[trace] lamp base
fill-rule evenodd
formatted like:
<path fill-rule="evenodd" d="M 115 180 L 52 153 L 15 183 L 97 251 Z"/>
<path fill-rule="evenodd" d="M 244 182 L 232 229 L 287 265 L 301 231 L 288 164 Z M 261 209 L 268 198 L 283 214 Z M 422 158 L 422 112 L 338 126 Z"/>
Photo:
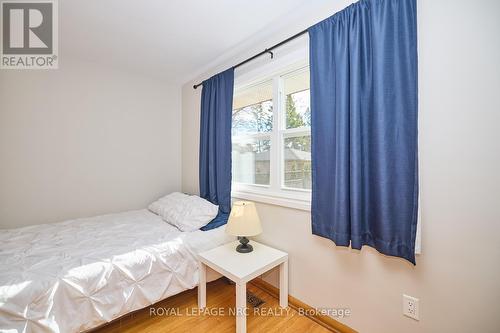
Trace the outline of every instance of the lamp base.
<path fill-rule="evenodd" d="M 248 245 L 249 241 L 248 238 L 244 237 L 238 237 L 241 244 L 240 244 L 236 247 L 236 251 L 240 253 L 248 253 L 253 251 L 253 247 L 249 244 Z"/>

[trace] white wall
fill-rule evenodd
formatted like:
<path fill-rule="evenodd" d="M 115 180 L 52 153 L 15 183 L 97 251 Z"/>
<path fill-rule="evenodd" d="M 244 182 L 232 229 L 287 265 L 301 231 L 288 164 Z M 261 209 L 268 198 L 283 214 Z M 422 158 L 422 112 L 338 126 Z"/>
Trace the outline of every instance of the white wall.
<path fill-rule="evenodd" d="M 169 191 L 180 190 L 181 158 L 180 148 L 181 144 L 180 88 L 134 74 L 99 66 L 91 63 L 72 61 L 61 55 L 60 70 L 0 71 L 0 228 L 59 221 L 64 219 L 143 208 L 153 200 Z"/>
<path fill-rule="evenodd" d="M 451 1 L 419 0 L 418 4 L 419 44 L 419 125 L 422 234 L 422 252 L 415 267 L 402 260 L 381 255 L 371 248 L 364 248 L 360 251 L 337 247 L 329 240 L 311 235 L 309 212 L 263 204 L 258 205 L 265 232 L 257 239 L 290 253 L 290 294 L 315 307 L 349 307 L 353 315 L 340 321 L 363 333 L 380 332 L 498 332 L 500 328 L 498 300 L 500 296 L 500 242 L 498 238 L 500 231 L 500 38 L 500 3 L 496 1 Z M 202 75 L 183 86 L 182 95 L 182 168 L 182 186 L 184 191 L 197 192 L 198 185 L 199 104 L 201 89 L 193 90 L 192 84 L 286 37 L 344 7 L 347 1 L 325 4 L 314 1 L 290 21 L 279 22 L 280 30 L 268 30 L 268 38 L 258 38 L 223 57 Z M 420 298 L 420 322 L 402 316 L 402 293 Z M 265 278 L 272 282 L 276 278 L 271 274 Z"/>

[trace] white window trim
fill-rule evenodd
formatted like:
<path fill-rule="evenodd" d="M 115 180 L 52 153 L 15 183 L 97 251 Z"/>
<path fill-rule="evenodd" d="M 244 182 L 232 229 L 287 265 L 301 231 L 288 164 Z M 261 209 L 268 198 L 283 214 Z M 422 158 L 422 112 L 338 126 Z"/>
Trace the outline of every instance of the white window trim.
<path fill-rule="evenodd" d="M 235 91 L 268 81 L 273 79 L 273 132 L 237 136 L 238 139 L 253 138 L 271 138 L 270 159 L 270 185 L 245 184 L 233 182 L 231 196 L 235 198 L 249 200 L 287 207 L 301 210 L 310 211 L 311 207 L 311 190 L 290 188 L 284 187 L 284 173 L 280 172 L 285 168 L 282 156 L 283 143 L 281 143 L 284 138 L 306 135 L 310 135 L 310 128 L 306 127 L 290 129 L 286 129 L 282 110 L 285 99 L 283 93 L 283 75 L 305 68 L 309 65 L 306 54 L 300 50 L 291 53 L 253 70 L 237 75 L 235 79 Z"/>
<path fill-rule="evenodd" d="M 244 191 L 232 190 L 232 197 L 235 198 L 254 201 L 263 203 L 268 204 L 275 205 L 301 210 L 307 211 L 311 211 L 311 203 L 310 199 L 297 199 L 285 197 L 280 193 L 275 193 L 275 194 L 271 192 L 259 193 L 256 191 Z"/>

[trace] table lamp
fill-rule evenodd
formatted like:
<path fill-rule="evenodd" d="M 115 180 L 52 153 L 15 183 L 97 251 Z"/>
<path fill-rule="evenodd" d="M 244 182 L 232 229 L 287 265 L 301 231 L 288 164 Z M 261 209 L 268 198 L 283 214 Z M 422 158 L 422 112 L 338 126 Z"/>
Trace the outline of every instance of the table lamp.
<path fill-rule="evenodd" d="M 233 205 L 225 230 L 229 235 L 238 236 L 240 244 L 236 247 L 236 251 L 242 253 L 248 253 L 253 251 L 253 247 L 249 243 L 247 236 L 254 236 L 260 234 L 262 231 L 260 220 L 254 203 L 249 201 L 236 201 Z"/>

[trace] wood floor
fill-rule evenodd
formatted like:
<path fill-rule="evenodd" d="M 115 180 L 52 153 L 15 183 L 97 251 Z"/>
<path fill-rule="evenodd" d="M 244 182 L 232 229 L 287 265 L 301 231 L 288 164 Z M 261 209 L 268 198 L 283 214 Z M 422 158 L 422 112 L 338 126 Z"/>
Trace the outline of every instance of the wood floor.
<path fill-rule="evenodd" d="M 93 332 L 103 333 L 132 332 L 136 333 L 157 332 L 229 332 L 235 332 L 235 319 L 234 315 L 235 301 L 235 286 L 228 284 L 223 278 L 207 284 L 207 307 L 204 313 L 200 313 L 197 307 L 197 289 L 189 290 L 169 298 L 150 307 L 128 315 Z M 318 333 L 330 331 L 306 317 L 300 315 L 292 308 L 280 309 L 278 300 L 267 293 L 249 283 L 246 289 L 266 302 L 256 309 L 248 304 L 247 332 L 314 332 Z"/>

